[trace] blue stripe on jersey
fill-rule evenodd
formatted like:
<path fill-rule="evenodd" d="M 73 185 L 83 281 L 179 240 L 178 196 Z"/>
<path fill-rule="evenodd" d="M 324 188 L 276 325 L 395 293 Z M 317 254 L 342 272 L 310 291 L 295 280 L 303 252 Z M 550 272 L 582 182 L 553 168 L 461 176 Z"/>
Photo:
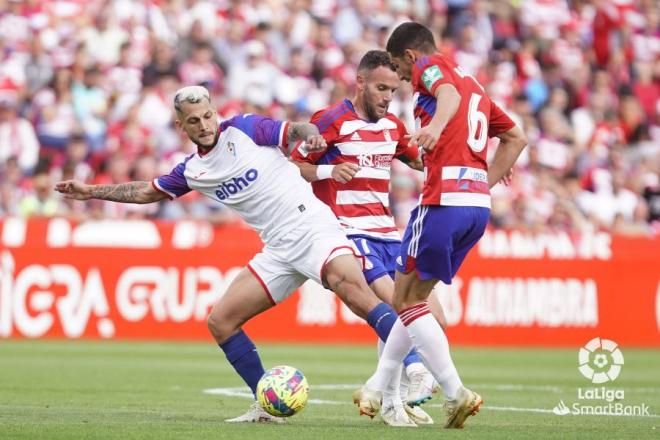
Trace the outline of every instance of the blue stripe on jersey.
<path fill-rule="evenodd" d="M 428 114 L 432 117 L 435 114 L 437 102 L 435 98 L 429 95 L 419 94 L 417 101 L 417 106 L 420 107 Z"/>
<path fill-rule="evenodd" d="M 325 154 L 318 159 L 316 163 L 318 165 L 322 165 L 329 164 L 335 159 L 341 155 L 340 151 L 337 147 L 333 146 L 327 150 Z"/>
<path fill-rule="evenodd" d="M 325 114 L 319 120 L 316 124 L 320 132 L 324 133 L 330 126 L 333 123 L 338 119 L 345 114 L 350 112 L 351 110 L 343 101 L 339 106 L 331 110 Z"/>
<path fill-rule="evenodd" d="M 166 191 L 178 197 L 180 197 L 191 191 L 184 176 L 186 164 L 194 155 L 194 153 L 184 159 L 184 161 L 178 164 L 168 175 L 164 175 L 157 178 L 158 184 Z"/>
<path fill-rule="evenodd" d="M 220 124 L 221 131 L 225 130 L 229 127 L 233 127 L 239 129 L 253 140 L 257 145 L 264 146 L 278 146 L 281 127 L 284 122 L 257 115 L 249 114 L 238 115 Z"/>
<path fill-rule="evenodd" d="M 343 105 L 344 107 L 344 103 L 343 101 L 341 102 L 336 104 L 327 109 L 319 119 L 318 122 L 321 123 L 327 123 L 329 119 L 333 119 L 336 114 L 336 113 L 342 111 Z"/>
<path fill-rule="evenodd" d="M 430 64 L 429 60 L 429 56 L 424 56 L 416 61 L 415 64 L 417 68 L 421 69 L 426 66 Z"/>

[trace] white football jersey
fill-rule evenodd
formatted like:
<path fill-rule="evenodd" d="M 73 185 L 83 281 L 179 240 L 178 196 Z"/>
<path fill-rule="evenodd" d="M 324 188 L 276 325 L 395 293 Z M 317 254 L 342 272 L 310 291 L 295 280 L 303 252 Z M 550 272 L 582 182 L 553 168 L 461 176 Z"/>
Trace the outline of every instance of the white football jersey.
<path fill-rule="evenodd" d="M 197 190 L 206 196 L 231 208 L 250 226 L 258 232 L 265 243 L 272 243 L 302 223 L 312 221 L 319 216 L 337 221 L 329 208 L 315 197 L 308 182 L 301 177 L 299 169 L 286 158 L 279 147 L 286 147 L 287 142 L 286 135 L 288 123 L 260 116 L 247 114 L 237 116 L 220 124 L 220 132 L 216 146 L 206 153 L 198 152 L 188 157 L 168 174 L 154 179 L 153 186 L 171 199 L 182 196 L 192 190 Z"/>

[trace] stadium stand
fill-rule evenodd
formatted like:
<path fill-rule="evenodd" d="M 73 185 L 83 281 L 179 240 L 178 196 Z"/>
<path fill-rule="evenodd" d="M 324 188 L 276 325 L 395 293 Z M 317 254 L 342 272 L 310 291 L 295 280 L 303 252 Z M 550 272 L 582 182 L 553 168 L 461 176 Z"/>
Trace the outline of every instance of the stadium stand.
<path fill-rule="evenodd" d="M 73 177 L 95 183 L 118 183 L 132 179 L 149 180 L 168 171 L 195 148 L 173 128 L 172 93 L 184 85 L 201 84 L 212 90 L 222 119 L 240 112 L 253 112 L 290 120 L 307 120 L 313 112 L 351 94 L 357 62 L 367 49 L 382 48 L 393 26 L 412 18 L 433 28 L 439 47 L 479 80 L 493 97 L 524 129 L 531 144 L 517 164 L 513 185 L 496 187 L 493 192 L 492 227 L 530 231 L 607 232 L 636 236 L 654 236 L 660 232 L 660 35 L 658 3 L 652 0 L 529 0 L 525 1 L 443 0 L 287 0 L 281 1 L 255 0 L 89 0 L 1 0 L 0 11 L 0 216 L 62 216 L 81 221 L 92 218 L 203 218 L 219 224 L 236 220 L 227 210 L 195 196 L 159 205 L 122 205 L 99 201 L 86 204 L 64 200 L 53 194 L 52 182 Z M 421 176 L 403 166 L 393 168 L 392 209 L 402 228 L 417 197 Z M 413 128 L 410 85 L 403 83 L 391 110 Z"/>

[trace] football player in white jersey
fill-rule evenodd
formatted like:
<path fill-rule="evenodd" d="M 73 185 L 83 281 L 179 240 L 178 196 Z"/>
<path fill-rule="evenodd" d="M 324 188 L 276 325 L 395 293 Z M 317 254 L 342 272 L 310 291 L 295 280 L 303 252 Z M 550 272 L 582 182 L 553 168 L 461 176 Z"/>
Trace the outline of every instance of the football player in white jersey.
<path fill-rule="evenodd" d="M 73 180 L 56 183 L 56 190 L 67 198 L 79 200 L 99 199 L 127 203 L 150 203 L 181 196 L 194 189 L 208 197 L 233 209 L 260 234 L 265 246 L 236 277 L 224 294 L 213 307 L 208 318 L 209 330 L 233 367 L 254 393 L 264 370 L 254 344 L 241 328 L 248 320 L 284 300 L 307 279 L 312 279 L 332 289 L 350 309 L 369 323 L 381 339 L 385 340 L 397 318 L 392 308 L 379 300 L 369 288 L 350 244 L 331 210 L 314 196 L 309 185 L 301 176 L 298 168 L 287 159 L 282 151 L 288 143 L 303 140 L 311 151 L 325 147 L 325 141 L 314 124 L 282 122 L 255 115 L 240 115 L 219 124 L 216 111 L 205 88 L 198 86 L 181 88 L 175 95 L 176 124 L 198 147 L 198 151 L 188 157 L 168 174 L 157 178 L 153 182 L 137 181 L 122 184 L 92 185 Z M 227 421 L 236 422 L 278 422 L 282 420 L 266 413 L 255 400 L 245 415 Z"/>
<path fill-rule="evenodd" d="M 356 93 L 352 100 L 347 99 L 315 113 L 309 121 L 316 125 L 328 144 L 327 150 L 314 153 L 295 149 L 290 156 L 300 168 L 304 178 L 311 182 L 315 195 L 332 209 L 358 252 L 366 258 L 364 273 L 368 284 L 380 299 L 391 304 L 394 293 L 394 273 L 402 239 L 390 211 L 388 197 L 391 161 L 395 158 L 422 172 L 423 166 L 417 147 L 408 146 L 409 136 L 403 122 L 387 110 L 401 82 L 387 52 L 373 49 L 362 57 L 357 70 Z M 437 384 L 414 349 L 404 360 L 402 396 L 384 394 L 381 416 L 386 423 L 393 418 L 404 419 L 408 416 L 416 424 L 433 424 L 432 418 L 418 406 L 428 400 Z M 433 294 L 429 299 L 429 305 L 439 323 L 445 328 L 446 322 L 442 307 Z M 405 400 L 406 406 L 401 404 L 401 396 Z"/>

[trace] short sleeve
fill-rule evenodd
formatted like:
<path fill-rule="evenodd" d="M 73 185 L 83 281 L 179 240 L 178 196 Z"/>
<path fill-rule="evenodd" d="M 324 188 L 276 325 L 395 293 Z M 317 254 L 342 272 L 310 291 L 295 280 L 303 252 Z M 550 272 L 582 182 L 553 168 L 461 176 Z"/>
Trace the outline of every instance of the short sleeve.
<path fill-rule="evenodd" d="M 488 136 L 493 137 L 498 135 L 509 130 L 515 126 L 514 122 L 501 108 L 491 101 L 490 118 L 488 126 Z"/>
<path fill-rule="evenodd" d="M 451 83 L 451 76 L 450 72 L 446 71 L 448 67 L 435 62 L 430 61 L 428 57 L 423 57 L 413 66 L 412 79 L 412 83 L 414 90 L 433 96 L 438 86 L 445 83 Z"/>
<path fill-rule="evenodd" d="M 171 200 L 184 195 L 191 191 L 191 189 L 188 185 L 184 174 L 186 163 L 193 156 L 191 155 L 182 162 L 177 165 L 169 174 L 161 176 L 153 180 L 152 184 L 155 189 L 164 194 Z"/>
<path fill-rule="evenodd" d="M 222 131 L 226 130 L 229 126 L 240 130 L 252 139 L 255 144 L 262 146 L 277 146 L 283 148 L 287 146 L 287 138 L 288 122 L 276 120 L 264 116 L 249 114 L 238 115 L 226 121 L 222 122 L 220 126 Z"/>

